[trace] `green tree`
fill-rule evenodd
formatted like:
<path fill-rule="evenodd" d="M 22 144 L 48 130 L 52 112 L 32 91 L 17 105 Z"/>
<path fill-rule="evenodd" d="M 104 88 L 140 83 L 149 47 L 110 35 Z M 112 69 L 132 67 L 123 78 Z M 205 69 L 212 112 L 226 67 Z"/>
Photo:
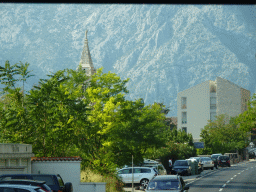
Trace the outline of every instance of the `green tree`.
<path fill-rule="evenodd" d="M 215 121 L 209 121 L 207 125 L 202 130 L 200 135 L 202 139 L 200 140 L 204 143 L 205 147 L 202 151 L 203 154 L 219 153 L 236 152 L 237 149 L 241 152 L 244 147 L 248 144 L 247 136 L 246 132 L 245 132 L 238 128 L 237 124 L 236 123 L 236 118 L 229 118 L 229 116 L 224 114 L 217 116 Z"/>
<path fill-rule="evenodd" d="M 253 128 L 256 128 L 256 94 L 254 93 L 250 100 L 248 102 L 247 107 L 248 105 L 248 110 L 247 110 L 243 113 L 239 115 L 236 119 L 236 124 L 238 124 L 240 130 L 242 130 L 244 132 L 251 132 Z"/>
<path fill-rule="evenodd" d="M 129 93 L 128 92 L 125 86 L 128 80 L 121 80 L 116 74 L 112 73 L 103 74 L 100 68 L 92 78 L 91 85 L 86 91 L 87 97 L 91 103 L 91 109 L 89 116 L 89 120 L 92 125 L 89 134 L 95 144 L 95 148 L 99 149 L 100 153 L 98 153 L 96 149 L 90 150 L 92 160 L 91 162 L 95 169 L 102 168 L 102 171 L 113 170 L 116 166 L 120 166 L 131 163 L 132 154 L 133 155 L 135 163 L 141 161 L 147 148 L 154 146 L 158 147 L 164 144 L 163 140 L 164 130 L 166 130 L 166 126 L 164 122 L 164 114 L 161 113 L 162 109 L 159 104 L 156 104 L 145 106 L 142 100 L 131 101 L 125 100 L 125 93 Z"/>
<path fill-rule="evenodd" d="M 22 105 L 23 107 L 25 94 L 24 86 L 25 82 L 26 82 L 27 78 L 34 76 L 35 75 L 30 74 L 31 71 L 28 71 L 28 68 L 30 64 L 26 62 L 24 65 L 21 61 L 20 63 L 16 64 L 17 69 L 17 73 L 23 77 L 19 80 L 21 80 L 23 85 L 22 88 L 23 96 Z"/>
<path fill-rule="evenodd" d="M 15 88 L 15 82 L 18 80 L 13 77 L 17 74 L 18 74 L 18 72 L 16 68 L 16 65 L 10 65 L 9 61 L 7 60 L 5 63 L 5 67 L 1 67 L 0 65 L 0 80 L 1 84 L 5 85 L 4 89 L 3 87 L 3 92 L 9 91 L 8 90 L 8 89 L 13 88 Z"/>

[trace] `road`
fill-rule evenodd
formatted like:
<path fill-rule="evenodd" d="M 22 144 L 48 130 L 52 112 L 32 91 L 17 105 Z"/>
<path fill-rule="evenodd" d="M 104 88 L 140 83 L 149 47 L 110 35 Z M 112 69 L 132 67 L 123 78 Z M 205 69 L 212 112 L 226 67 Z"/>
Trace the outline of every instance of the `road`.
<path fill-rule="evenodd" d="M 255 192 L 256 190 L 256 161 L 246 161 L 248 162 L 236 164 L 230 167 L 222 168 L 220 168 L 211 172 L 209 172 L 200 178 L 197 178 L 187 183 L 190 187 L 189 192 L 224 192 Z"/>
<path fill-rule="evenodd" d="M 217 169 L 211 170 L 204 170 L 200 175 L 183 177 L 184 181 L 190 186 L 189 192 L 256 192 L 256 160 L 251 160 L 232 165 L 231 167 L 225 167 Z M 126 191 L 132 191 L 130 187 L 123 189 Z M 140 190 L 133 190 L 136 192 L 142 191 Z"/>

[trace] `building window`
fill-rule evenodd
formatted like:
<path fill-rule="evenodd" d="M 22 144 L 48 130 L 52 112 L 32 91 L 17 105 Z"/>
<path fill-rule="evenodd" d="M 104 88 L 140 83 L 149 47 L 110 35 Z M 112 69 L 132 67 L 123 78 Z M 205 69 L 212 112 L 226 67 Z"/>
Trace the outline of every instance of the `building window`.
<path fill-rule="evenodd" d="M 187 134 L 187 127 L 182 127 L 182 131 L 185 131 Z"/>
<path fill-rule="evenodd" d="M 186 124 L 187 122 L 187 112 L 182 112 L 182 124 Z"/>
<path fill-rule="evenodd" d="M 186 104 L 187 98 L 186 97 L 182 97 L 181 100 L 181 108 L 183 109 L 187 109 L 187 102 Z"/>
<path fill-rule="evenodd" d="M 216 120 L 216 112 L 210 112 L 210 120 L 212 121 Z"/>
<path fill-rule="evenodd" d="M 210 97 L 210 109 L 216 109 L 216 97 Z"/>

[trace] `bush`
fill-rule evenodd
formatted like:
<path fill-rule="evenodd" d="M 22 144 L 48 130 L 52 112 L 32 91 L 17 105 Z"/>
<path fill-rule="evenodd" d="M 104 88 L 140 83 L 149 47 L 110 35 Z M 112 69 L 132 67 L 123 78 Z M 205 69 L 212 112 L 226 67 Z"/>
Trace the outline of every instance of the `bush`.
<path fill-rule="evenodd" d="M 117 178 L 115 174 L 101 175 L 100 173 L 96 173 L 90 169 L 89 170 L 88 168 L 83 171 L 81 171 L 81 182 L 105 182 L 106 184 L 106 192 L 124 192 L 123 188 L 124 186 L 123 182 L 119 179 Z"/>

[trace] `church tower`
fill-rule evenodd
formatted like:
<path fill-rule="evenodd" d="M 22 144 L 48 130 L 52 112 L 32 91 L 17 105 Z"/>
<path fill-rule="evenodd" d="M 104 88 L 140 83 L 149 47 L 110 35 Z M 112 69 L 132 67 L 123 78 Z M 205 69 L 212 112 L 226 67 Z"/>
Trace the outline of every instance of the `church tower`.
<path fill-rule="evenodd" d="M 81 58 L 79 65 L 81 65 L 83 71 L 84 70 L 86 72 L 87 76 L 90 76 L 94 74 L 95 72 L 96 74 L 96 70 L 93 65 L 90 53 L 88 44 L 87 35 L 88 30 L 86 30 L 85 35 L 84 45 L 82 53 Z M 78 67 L 79 67 L 78 65 L 77 69 L 78 71 Z"/>

